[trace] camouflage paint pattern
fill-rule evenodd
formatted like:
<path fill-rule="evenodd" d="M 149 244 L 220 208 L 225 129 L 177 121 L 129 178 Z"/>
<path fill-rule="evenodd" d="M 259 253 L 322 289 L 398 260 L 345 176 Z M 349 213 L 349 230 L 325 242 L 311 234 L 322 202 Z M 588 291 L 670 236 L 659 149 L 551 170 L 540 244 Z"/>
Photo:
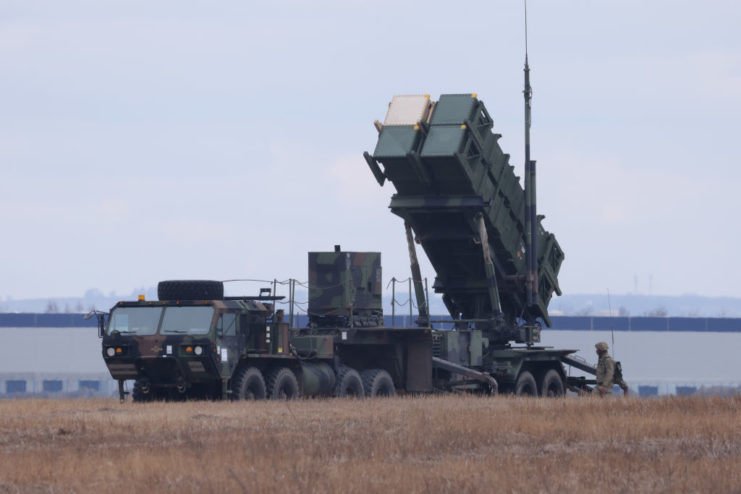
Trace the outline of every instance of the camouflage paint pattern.
<path fill-rule="evenodd" d="M 334 336 L 330 335 L 303 335 L 299 336 L 295 336 L 291 339 L 291 343 L 295 349 L 296 353 L 302 358 L 307 358 L 330 359 L 334 356 Z"/>
<path fill-rule="evenodd" d="M 310 252 L 308 256 L 309 268 L 309 291 L 308 310 L 311 326 L 335 326 L 339 327 L 376 326 L 382 325 L 382 285 L 381 254 L 377 252 Z"/>
<path fill-rule="evenodd" d="M 483 365 L 482 353 L 483 349 L 488 347 L 488 340 L 482 337 L 482 332 L 478 330 L 461 330 L 457 331 L 435 331 L 433 334 L 433 356 L 452 362 L 452 363 L 469 367 L 479 368 Z"/>
<path fill-rule="evenodd" d="M 153 334 L 129 334 L 110 328 L 110 319 L 102 340 L 102 352 L 104 360 L 113 378 L 119 380 L 144 380 L 153 386 L 168 388 L 183 386 L 189 387 L 198 383 L 210 385 L 225 391 L 226 383 L 234 373 L 241 360 L 250 355 L 260 358 L 294 358 L 289 352 L 287 324 L 268 321 L 273 309 L 269 305 L 253 300 L 214 300 L 210 301 L 166 302 L 119 302 L 111 311 L 111 316 L 118 310 L 133 307 L 155 312 L 175 307 L 207 307 L 213 309 L 213 315 L 207 331 L 202 334 L 191 334 L 161 333 L 161 316 L 157 331 Z M 201 346 L 202 354 L 196 355 L 194 349 Z M 113 348 L 114 356 L 108 356 L 108 348 Z M 270 334 L 277 335 L 271 341 Z M 280 338 L 282 332 L 286 337 Z"/>
<path fill-rule="evenodd" d="M 330 394 L 335 387 L 336 379 L 336 374 L 330 365 L 325 362 L 311 362 L 303 361 L 300 363 L 301 369 L 301 382 L 302 394 L 310 396 L 317 395 Z"/>
<path fill-rule="evenodd" d="M 610 355 L 605 351 L 599 355 L 598 365 L 597 363 L 596 382 L 598 387 L 605 387 L 611 391 L 614 383 L 613 379 L 614 375 L 614 368 L 615 366 L 614 361 Z"/>
<path fill-rule="evenodd" d="M 122 380 L 136 380 L 157 396 L 163 396 L 162 392 L 186 394 L 205 385 L 213 392 L 212 396 L 226 397 L 231 392 L 230 383 L 245 367 L 255 367 L 266 376 L 277 368 L 288 367 L 296 374 L 303 396 L 332 393 L 338 367 L 344 365 L 359 369 L 387 369 L 397 385 L 417 392 L 432 391 L 431 371 L 430 328 L 384 328 L 382 323 L 380 254 L 371 252 L 342 252 L 310 253 L 311 320 L 308 328 L 290 329 L 279 311 L 274 311 L 274 306 L 246 298 L 202 301 L 121 302 L 113 308 L 103 338 L 103 357 L 123 396 Z M 213 311 L 207 330 L 202 334 L 163 334 L 164 313 L 172 307 L 203 307 Z M 128 307 L 153 311 L 151 319 L 159 322 L 147 326 L 149 334 L 127 334 L 129 319 L 115 331 L 110 321 Z M 192 351 L 196 345 L 204 349 L 200 356 Z M 108 355 L 109 348 L 121 350 L 112 356 Z M 184 331 L 194 324 L 184 320 Z"/>

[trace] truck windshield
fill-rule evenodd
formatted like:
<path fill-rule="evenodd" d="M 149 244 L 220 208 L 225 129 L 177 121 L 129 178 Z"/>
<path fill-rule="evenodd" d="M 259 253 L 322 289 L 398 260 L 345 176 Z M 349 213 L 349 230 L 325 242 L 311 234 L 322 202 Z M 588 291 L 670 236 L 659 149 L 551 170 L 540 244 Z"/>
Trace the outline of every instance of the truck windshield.
<path fill-rule="evenodd" d="M 161 330 L 161 334 L 204 334 L 208 333 L 211 327 L 214 311 L 213 307 L 208 306 L 190 307 L 184 307 L 166 307 Z"/>
<path fill-rule="evenodd" d="M 162 312 L 162 307 L 120 307 L 114 309 L 111 314 L 108 329 L 108 334 L 112 334 L 115 331 L 125 334 L 151 335 L 156 333 Z"/>

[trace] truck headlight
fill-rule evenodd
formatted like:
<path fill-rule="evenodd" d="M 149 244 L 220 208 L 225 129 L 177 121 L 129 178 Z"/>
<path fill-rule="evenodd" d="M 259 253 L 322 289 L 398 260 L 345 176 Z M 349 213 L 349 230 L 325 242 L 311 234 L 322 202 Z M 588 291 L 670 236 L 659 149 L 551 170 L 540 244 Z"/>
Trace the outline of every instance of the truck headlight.
<path fill-rule="evenodd" d="M 194 354 L 199 356 L 202 355 L 203 351 L 203 347 L 199 345 L 198 345 L 194 347 Z"/>
<path fill-rule="evenodd" d="M 106 353 L 108 357 L 113 357 L 115 354 L 115 350 L 113 347 L 109 347 L 106 349 Z"/>

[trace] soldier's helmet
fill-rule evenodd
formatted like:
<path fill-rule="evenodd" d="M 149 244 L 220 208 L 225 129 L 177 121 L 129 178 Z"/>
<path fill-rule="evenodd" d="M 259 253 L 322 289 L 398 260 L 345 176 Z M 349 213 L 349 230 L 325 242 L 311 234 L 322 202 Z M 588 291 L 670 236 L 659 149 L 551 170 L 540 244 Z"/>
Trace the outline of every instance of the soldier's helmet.
<path fill-rule="evenodd" d="M 598 352 L 599 351 L 607 351 L 608 349 L 608 344 L 605 342 L 597 342 L 595 346 Z"/>

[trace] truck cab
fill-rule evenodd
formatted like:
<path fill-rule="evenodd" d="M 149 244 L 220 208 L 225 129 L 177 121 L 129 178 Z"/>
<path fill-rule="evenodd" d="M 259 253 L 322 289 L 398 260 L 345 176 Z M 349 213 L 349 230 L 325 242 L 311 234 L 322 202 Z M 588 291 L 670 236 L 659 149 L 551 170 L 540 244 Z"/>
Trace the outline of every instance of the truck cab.
<path fill-rule="evenodd" d="M 113 378 L 119 381 L 134 380 L 133 396 L 135 401 L 181 397 L 218 398 L 232 391 L 229 386 L 241 360 L 247 355 L 265 356 L 269 355 L 284 356 L 289 349 L 281 344 L 280 338 L 271 338 L 272 333 L 280 333 L 280 322 L 273 320 L 273 305 L 245 298 L 233 300 L 179 300 L 120 302 L 112 308 L 102 334 L 102 350 L 104 360 Z"/>

